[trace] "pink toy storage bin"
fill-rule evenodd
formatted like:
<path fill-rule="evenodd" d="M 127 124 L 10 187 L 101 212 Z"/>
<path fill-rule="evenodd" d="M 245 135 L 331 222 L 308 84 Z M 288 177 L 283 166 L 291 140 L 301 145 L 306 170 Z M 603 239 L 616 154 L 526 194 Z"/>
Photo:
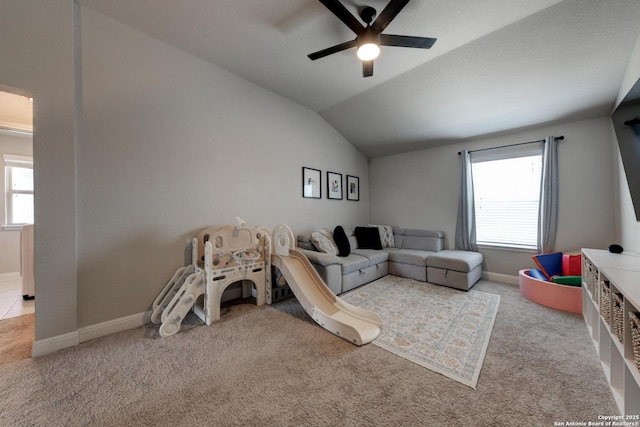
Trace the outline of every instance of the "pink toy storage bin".
<path fill-rule="evenodd" d="M 519 270 L 519 284 L 520 294 L 529 300 L 548 307 L 578 314 L 582 314 L 582 292 L 581 287 L 562 285 L 533 278 L 527 274 L 529 270 Z"/>

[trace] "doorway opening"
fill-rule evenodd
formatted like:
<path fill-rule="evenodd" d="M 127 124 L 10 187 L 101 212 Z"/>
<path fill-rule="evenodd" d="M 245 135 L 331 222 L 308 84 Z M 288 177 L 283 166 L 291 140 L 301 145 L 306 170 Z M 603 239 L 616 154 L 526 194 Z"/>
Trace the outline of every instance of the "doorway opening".
<path fill-rule="evenodd" d="M 0 363 L 31 356 L 31 347 L 34 341 L 35 307 L 35 289 L 33 275 L 33 202 L 34 198 L 33 177 L 33 100 L 31 95 L 21 90 L 0 86 L 0 160 L 2 164 L 0 183 L 4 195 L 0 199 Z M 23 346 L 17 344 L 24 340 Z"/>

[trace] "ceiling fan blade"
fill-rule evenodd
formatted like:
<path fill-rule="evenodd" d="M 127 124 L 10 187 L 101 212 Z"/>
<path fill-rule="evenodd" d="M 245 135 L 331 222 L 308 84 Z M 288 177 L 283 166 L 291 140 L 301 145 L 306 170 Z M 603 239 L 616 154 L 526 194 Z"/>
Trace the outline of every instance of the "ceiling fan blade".
<path fill-rule="evenodd" d="M 355 17 L 337 0 L 319 0 L 324 5 L 337 17 L 353 31 L 356 35 L 360 35 L 365 32 L 365 28 L 356 17 Z"/>
<path fill-rule="evenodd" d="M 357 46 L 357 42 L 354 38 L 354 40 L 343 43 L 324 49 L 320 51 L 309 54 L 308 57 L 312 60 L 316 60 L 323 57 L 345 50 L 349 48 Z"/>
<path fill-rule="evenodd" d="M 391 0 L 382 12 L 377 18 L 372 25 L 378 32 L 382 32 L 396 16 L 406 5 L 410 0 Z"/>
<path fill-rule="evenodd" d="M 380 37 L 380 45 L 391 46 L 403 47 L 418 48 L 427 49 L 431 48 L 437 39 L 433 38 L 418 37 L 397 35 L 381 34 Z"/>
<path fill-rule="evenodd" d="M 368 60 L 370 61 L 362 61 L 363 63 L 363 77 L 368 77 L 373 75 L 373 65 L 374 61 L 372 60 Z"/>

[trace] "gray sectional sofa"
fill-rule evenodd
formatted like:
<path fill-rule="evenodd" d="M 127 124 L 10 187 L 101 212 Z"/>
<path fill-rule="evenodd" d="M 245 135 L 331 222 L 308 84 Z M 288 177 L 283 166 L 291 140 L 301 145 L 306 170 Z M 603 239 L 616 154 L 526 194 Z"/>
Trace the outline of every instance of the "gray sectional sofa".
<path fill-rule="evenodd" d="M 337 295 L 390 274 L 443 285 L 467 291 L 480 279 L 481 274 L 482 254 L 475 252 L 444 250 L 444 233 L 440 231 L 409 229 L 393 227 L 393 246 L 380 249 L 360 249 L 353 231 L 346 231 L 351 250 L 349 256 L 343 257 L 318 251 L 311 240 L 311 232 L 302 233 L 297 236 L 297 246 L 308 258 L 330 289 Z M 430 257 L 438 255 L 430 262 Z M 434 280 L 430 279 L 429 274 L 433 275 Z"/>

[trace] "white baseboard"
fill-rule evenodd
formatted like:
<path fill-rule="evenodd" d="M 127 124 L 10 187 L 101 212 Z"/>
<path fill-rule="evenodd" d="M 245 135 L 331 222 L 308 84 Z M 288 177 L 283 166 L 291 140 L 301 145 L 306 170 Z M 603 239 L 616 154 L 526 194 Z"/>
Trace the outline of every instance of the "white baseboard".
<path fill-rule="evenodd" d="M 78 329 L 79 339 L 80 342 L 84 342 L 104 336 L 130 329 L 136 328 L 144 325 L 150 323 L 151 311 L 140 313 L 84 327 Z"/>
<path fill-rule="evenodd" d="M 72 347 L 79 344 L 79 335 L 77 331 L 72 332 L 44 339 L 35 341 L 32 347 L 32 357 L 37 357 L 67 348 Z"/>
<path fill-rule="evenodd" d="M 139 327 L 151 323 L 152 311 L 148 311 L 80 328 L 75 332 L 65 334 L 37 341 L 33 344 L 32 351 L 32 357 L 37 357 L 63 349 L 77 345 L 80 343 L 119 332 Z M 242 297 L 242 286 L 227 290 L 223 295 L 222 302 L 232 299 Z"/>
<path fill-rule="evenodd" d="M 93 339 L 141 326 L 150 323 L 151 311 L 148 311 L 84 327 L 78 329 L 77 331 L 52 337 L 37 341 L 33 344 L 32 351 L 32 357 L 37 357 L 70 347 L 74 346 Z"/>
<path fill-rule="evenodd" d="M 20 272 L 9 272 L 7 273 L 0 273 L 0 281 L 16 280 L 21 278 L 21 276 Z"/>
<path fill-rule="evenodd" d="M 519 280 L 518 276 L 507 275 L 505 274 L 495 273 L 484 271 L 482 273 L 482 279 L 489 280 L 504 283 L 515 285 L 519 285 Z"/>

